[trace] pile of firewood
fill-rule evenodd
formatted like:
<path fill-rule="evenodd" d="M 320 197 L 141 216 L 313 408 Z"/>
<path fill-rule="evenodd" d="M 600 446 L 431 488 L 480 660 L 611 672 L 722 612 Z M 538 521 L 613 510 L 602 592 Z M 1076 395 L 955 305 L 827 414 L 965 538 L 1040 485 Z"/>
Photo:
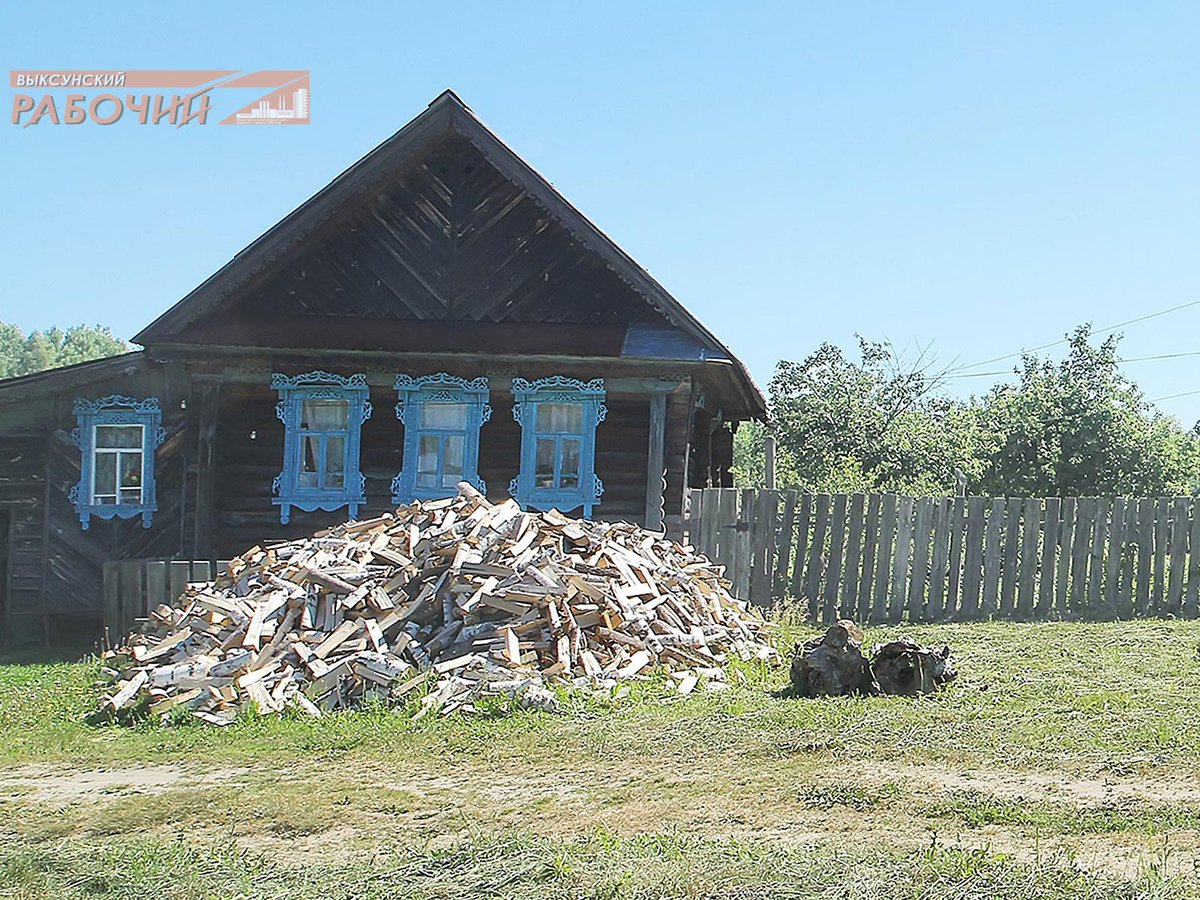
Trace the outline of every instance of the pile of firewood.
<path fill-rule="evenodd" d="M 794 650 L 790 673 L 792 691 L 797 695 L 811 697 L 879 694 L 913 696 L 931 693 L 958 676 L 949 661 L 951 653 L 949 646 L 936 649 L 923 646 L 909 638 L 902 638 L 877 646 L 869 657 L 862 649 L 863 633 L 852 621 L 842 620 L 837 622 L 822 635 L 797 646 Z"/>
<path fill-rule="evenodd" d="M 522 511 L 513 499 L 494 505 L 464 482 L 456 498 L 414 503 L 378 518 L 341 525 L 301 540 L 251 548 L 213 582 L 190 584 L 175 605 L 155 608 L 140 632 L 105 657 L 108 688 L 99 716 L 144 705 L 155 717 L 183 708 L 208 724 L 227 725 L 249 706 L 266 715 L 293 707 L 311 715 L 353 707 L 369 699 L 401 703 L 420 695 L 418 715 L 474 711 L 481 698 L 497 698 L 496 703 L 553 708 L 557 683 L 610 691 L 622 680 L 644 678 L 655 668 L 664 669 L 679 693 L 720 686 L 729 657 L 775 659 L 762 616 L 731 596 L 721 570 L 691 548 L 631 525 L 574 520 L 556 512 Z"/>

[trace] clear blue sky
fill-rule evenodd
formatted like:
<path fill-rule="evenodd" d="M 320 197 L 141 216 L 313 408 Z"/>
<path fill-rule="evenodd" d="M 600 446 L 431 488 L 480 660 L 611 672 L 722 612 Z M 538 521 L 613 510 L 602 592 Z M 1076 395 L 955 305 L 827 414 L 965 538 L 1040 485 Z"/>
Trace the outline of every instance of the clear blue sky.
<path fill-rule="evenodd" d="M 509 143 L 742 355 L 764 386 L 778 358 L 801 358 L 823 340 L 851 346 L 855 331 L 905 347 L 930 344 L 942 363 L 970 363 L 1055 340 L 1080 321 L 1106 326 L 1200 298 L 1200 55 L 1200 5 L 1179 3 L 416 3 L 97 4 L 4 4 L 0 32 L 5 68 L 218 69 L 311 69 L 313 125 L 275 128 L 8 125 L 13 89 L 6 89 L 0 225 L 0 317 L 28 328 L 101 321 L 128 337 L 450 86 Z M 1200 306 L 1127 327 L 1122 349 L 1127 358 L 1200 351 Z M 1128 365 L 1150 398 L 1200 389 L 1200 356 Z M 1159 404 L 1189 425 L 1200 416 L 1200 393 Z M 985 390 L 994 376 L 954 382 L 961 392 Z"/>

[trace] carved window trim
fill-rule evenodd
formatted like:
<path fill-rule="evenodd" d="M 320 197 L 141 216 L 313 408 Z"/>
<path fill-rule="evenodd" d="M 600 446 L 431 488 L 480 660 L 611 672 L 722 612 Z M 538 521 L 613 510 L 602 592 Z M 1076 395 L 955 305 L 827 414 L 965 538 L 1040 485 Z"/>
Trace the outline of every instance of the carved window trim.
<path fill-rule="evenodd" d="M 142 517 L 142 526 L 148 529 L 157 510 L 155 476 L 155 448 L 165 440 L 165 432 L 161 425 L 161 410 L 157 398 L 138 399 L 120 395 L 112 395 L 95 400 L 77 399 L 73 407 L 77 423 L 71 438 L 81 452 L 80 481 L 72 487 L 68 495 L 80 518 L 82 529 L 89 530 L 91 517 L 106 519 Z M 123 455 L 130 455 L 133 448 L 111 449 L 97 447 L 97 429 L 104 426 L 136 426 L 141 428 L 140 455 L 140 499 L 138 503 L 121 502 L 120 460 Z M 98 454 L 116 456 L 115 491 L 117 503 L 100 503 L 96 501 L 95 480 Z"/>
<path fill-rule="evenodd" d="M 595 438 L 597 426 L 606 419 L 604 380 L 599 378 L 586 382 L 558 375 L 532 380 L 513 378 L 512 391 L 514 398 L 513 417 L 521 425 L 522 433 L 519 475 L 510 482 L 510 494 L 524 507 L 546 510 L 554 508 L 566 513 L 582 508 L 584 518 L 590 518 L 603 493 L 603 483 L 595 472 Z M 580 454 L 577 486 L 565 487 L 558 484 L 562 453 L 562 439 L 567 433 L 538 431 L 538 409 L 542 403 L 577 403 L 582 407 L 581 430 L 569 434 L 580 441 Z M 555 486 L 538 486 L 535 481 L 536 459 L 539 436 L 546 440 L 555 439 L 558 457 L 555 462 Z"/>
<path fill-rule="evenodd" d="M 285 426 L 283 469 L 272 484 L 273 504 L 279 506 L 281 523 L 288 524 L 293 508 L 310 512 L 318 510 L 333 511 L 346 506 L 350 520 L 357 518 L 360 506 L 365 503 L 365 477 L 360 471 L 361 426 L 373 414 L 365 374 L 342 376 L 322 371 L 316 371 L 294 376 L 273 373 L 270 386 L 279 393 L 280 399 L 276 405 L 276 414 Z M 300 480 L 303 445 L 301 438 L 301 417 L 303 402 L 313 400 L 345 400 L 349 405 L 346 428 L 337 430 L 344 438 L 343 486 L 339 488 L 301 486 Z M 335 437 L 333 430 L 322 434 Z"/>
<path fill-rule="evenodd" d="M 456 495 L 456 486 L 443 486 L 443 470 L 446 438 L 461 436 L 463 440 L 463 470 L 461 479 L 471 483 L 486 494 L 486 484 L 478 474 L 479 439 L 482 426 L 490 420 L 492 410 L 488 402 L 490 395 L 488 379 L 482 376 L 471 380 L 443 373 L 414 377 L 399 374 L 394 384 L 399 398 L 395 408 L 396 416 L 404 425 L 404 443 L 402 469 L 391 482 L 393 503 L 407 503 L 417 499 L 435 499 Z M 460 403 L 467 405 L 467 419 L 463 429 L 445 429 L 422 427 L 422 413 L 426 404 L 438 402 Z M 422 486 L 417 484 L 420 443 L 422 436 L 437 437 L 439 444 L 435 486 Z"/>

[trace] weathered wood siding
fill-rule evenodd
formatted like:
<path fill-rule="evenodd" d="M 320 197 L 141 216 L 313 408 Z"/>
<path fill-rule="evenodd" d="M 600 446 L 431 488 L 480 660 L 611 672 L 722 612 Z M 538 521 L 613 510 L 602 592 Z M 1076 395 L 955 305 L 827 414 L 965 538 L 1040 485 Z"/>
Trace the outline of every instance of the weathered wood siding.
<path fill-rule="evenodd" d="M 274 413 L 279 394 L 266 386 L 226 385 L 221 394 L 217 433 L 214 547 L 217 557 L 230 557 L 261 541 L 293 538 L 346 520 L 346 510 L 305 512 L 294 508 L 288 525 L 279 522 L 279 507 L 273 504 L 272 483 L 283 467 L 284 427 Z M 362 427 L 361 472 L 366 478 L 366 505 L 360 509 L 360 516 L 369 517 L 391 508 L 391 481 L 402 464 L 401 426 L 394 414 L 395 395 L 373 387 L 370 397 L 375 411 Z"/>
<path fill-rule="evenodd" d="M 107 560 L 179 554 L 187 504 L 182 482 L 185 469 L 186 417 L 179 404 L 183 396 L 179 372 L 167 366 L 94 382 L 16 406 L 8 405 L 0 433 L 0 502 L 12 510 L 12 550 L 6 599 L 6 617 L 11 630 L 31 632 L 30 620 L 47 615 L 100 619 L 102 566 Z M 91 529 L 84 531 L 68 494 L 80 478 L 80 452 L 70 437 L 76 423 L 73 407 L 77 398 L 92 399 L 115 393 L 160 399 L 166 440 L 157 448 L 155 460 L 158 510 L 149 529 L 142 528 L 141 520 L 92 520 Z"/>
<path fill-rule="evenodd" d="M 40 606 L 45 539 L 44 529 L 45 517 L 44 513 L 46 437 L 36 434 L 7 436 L 0 444 L 0 503 L 10 510 L 11 520 L 10 549 L 7 585 L 0 585 L 0 590 L 6 590 L 7 612 L 9 616 L 32 615 Z"/>
<path fill-rule="evenodd" d="M 398 349 L 462 350 L 453 333 L 440 327 L 445 321 L 532 324 L 535 328 L 512 330 L 505 346 L 538 339 L 537 325 L 574 324 L 591 326 L 583 335 L 594 339 L 597 326 L 617 326 L 608 339 L 618 353 L 626 323 L 665 321 L 589 248 L 553 219 L 527 191 L 496 170 L 470 141 L 453 137 L 431 152 L 425 162 L 391 181 L 342 219 L 332 219 L 304 245 L 240 294 L 236 310 L 223 310 L 191 326 L 181 339 L 198 343 Z M 545 344 L 527 343 L 523 352 L 546 352 Z M 308 341 L 314 327 L 326 329 L 315 345 Z M 355 328 L 355 319 L 374 321 L 378 327 Z M 407 324 L 431 322 L 433 330 Z M 469 323 L 459 333 L 473 334 Z"/>
<path fill-rule="evenodd" d="M 345 520 L 346 510 L 310 512 L 295 510 L 288 526 L 279 522 L 279 508 L 272 503 L 272 481 L 282 468 L 284 428 L 274 413 L 279 394 L 269 387 L 270 372 L 282 367 L 249 355 L 239 362 L 143 361 L 139 372 L 68 388 L 9 408 L 21 411 L 0 425 L 0 504 L 11 511 L 11 547 L 5 609 L 7 619 L 65 615 L 99 618 L 103 564 L 125 559 L 228 558 L 259 542 L 298 536 Z M 80 452 L 71 439 L 74 400 L 116 394 L 159 398 L 166 436 L 155 457 L 158 509 L 148 530 L 137 520 L 94 520 L 85 532 L 67 495 L 80 478 Z M 605 399 L 608 415 L 596 433 L 596 470 L 606 488 L 595 514 L 599 519 L 643 522 L 646 516 L 651 397 L 639 384 L 654 373 L 625 363 L 613 380 L 616 386 Z M 363 426 L 361 470 L 366 477 L 366 503 L 359 515 L 375 515 L 391 508 L 391 481 L 402 466 L 404 427 L 395 417 L 394 371 L 368 367 L 373 415 Z M 481 432 L 479 471 L 494 502 L 503 500 L 519 468 L 521 428 L 513 419 L 507 374 L 492 374 L 492 416 Z M 690 380 L 684 379 L 667 396 L 663 448 L 665 525 L 678 529 L 687 482 L 694 395 Z M 557 372 L 589 379 L 597 374 L 595 362 L 582 371 L 543 362 L 524 367 L 519 374 L 532 379 Z M 360 367 L 327 357 L 313 366 L 349 373 Z"/>

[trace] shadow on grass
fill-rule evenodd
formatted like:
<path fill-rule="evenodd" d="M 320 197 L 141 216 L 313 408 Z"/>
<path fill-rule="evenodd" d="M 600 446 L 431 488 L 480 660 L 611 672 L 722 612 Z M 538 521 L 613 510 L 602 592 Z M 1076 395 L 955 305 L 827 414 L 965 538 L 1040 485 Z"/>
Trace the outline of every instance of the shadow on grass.
<path fill-rule="evenodd" d="M 81 636 L 62 637 L 48 646 L 41 642 L 17 641 L 0 643 L 0 665 L 19 665 L 79 662 L 99 653 L 99 641 Z"/>

